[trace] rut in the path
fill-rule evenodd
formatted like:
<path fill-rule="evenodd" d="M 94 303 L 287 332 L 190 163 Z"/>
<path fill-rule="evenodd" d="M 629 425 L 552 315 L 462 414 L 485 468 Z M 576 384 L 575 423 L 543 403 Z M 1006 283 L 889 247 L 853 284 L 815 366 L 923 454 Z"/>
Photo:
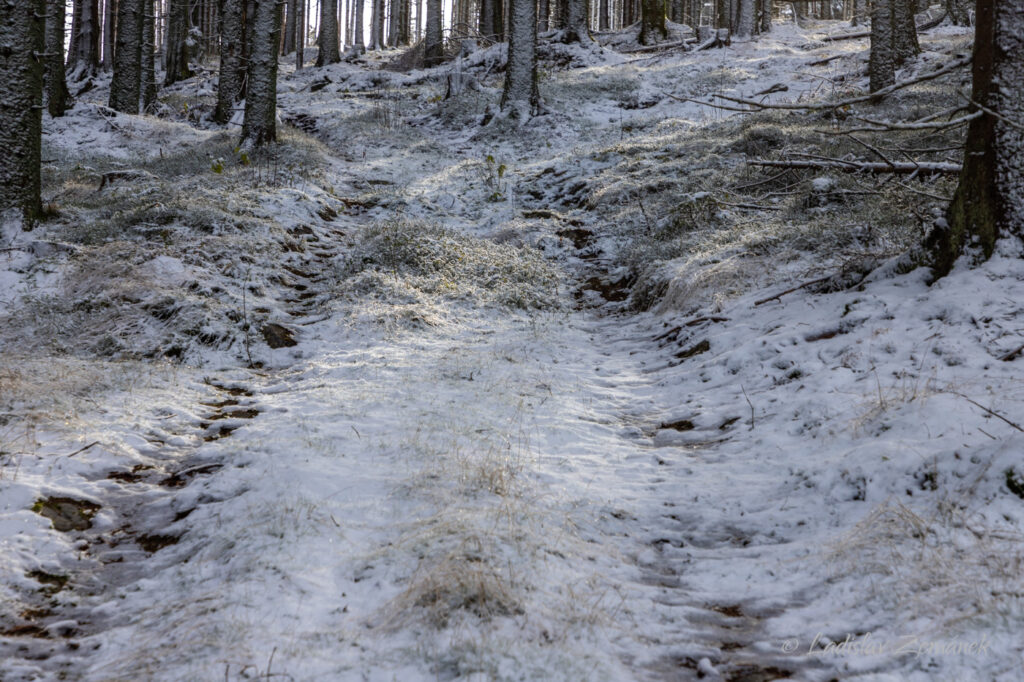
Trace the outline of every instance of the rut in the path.
<path fill-rule="evenodd" d="M 4 614 L 7 624 L 0 632 L 0 658 L 25 661 L 24 670 L 44 670 L 55 675 L 79 675 L 93 645 L 86 638 L 125 623 L 106 609 L 97 612 L 95 606 L 111 600 L 115 592 L 186 558 L 172 551 L 189 530 L 188 518 L 197 508 L 179 493 L 214 476 L 231 476 L 221 448 L 204 447 L 232 435 L 263 412 L 259 397 L 259 385 L 272 382 L 277 371 L 245 366 L 248 362 L 241 360 L 238 369 L 216 372 L 186 392 L 191 405 L 174 405 L 175 409 L 196 415 L 198 420 L 169 419 L 157 409 L 132 418 L 150 425 L 142 435 L 149 445 L 141 450 L 119 443 L 133 465 L 104 472 L 101 476 L 115 485 L 103 485 L 102 505 L 89 504 L 83 512 L 77 508 L 86 503 L 73 499 L 55 498 L 43 504 L 40 512 L 52 519 L 55 529 L 72 534 L 78 554 L 67 558 L 60 572 L 32 574 L 41 587 L 18 607 L 17 613 Z M 345 234 L 328 223 L 337 216 L 329 215 L 319 227 L 296 227 L 279 265 L 277 300 L 286 305 L 291 321 L 286 328 L 289 339 L 302 338 L 300 328 L 324 319 L 317 311 L 330 298 L 323 286 L 329 263 L 338 253 L 337 241 Z M 98 531 L 87 520 L 101 509 L 116 519 L 112 530 Z M 215 504 L 223 500 L 204 496 L 202 504 Z"/>

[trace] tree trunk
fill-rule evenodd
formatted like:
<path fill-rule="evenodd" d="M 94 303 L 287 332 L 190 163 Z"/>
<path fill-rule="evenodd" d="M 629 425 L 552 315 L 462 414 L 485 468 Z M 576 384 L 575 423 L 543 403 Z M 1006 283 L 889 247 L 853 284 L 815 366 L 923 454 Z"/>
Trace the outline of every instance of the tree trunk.
<path fill-rule="evenodd" d="M 893 0 L 874 0 L 871 18 L 870 53 L 869 62 L 870 91 L 875 92 L 882 88 L 892 85 L 895 81 L 895 58 L 893 52 L 892 11 L 890 3 Z"/>
<path fill-rule="evenodd" d="M 245 74 L 243 44 L 245 35 L 244 12 L 244 0 L 223 0 L 221 9 L 220 64 L 217 105 L 214 114 L 214 121 L 220 124 L 227 124 L 232 118 L 235 103 L 241 100 Z"/>
<path fill-rule="evenodd" d="M 545 32 L 549 30 L 550 26 L 550 12 L 551 8 L 550 4 L 550 0 L 539 0 L 538 13 L 539 22 L 538 23 L 538 30 L 541 32 Z"/>
<path fill-rule="evenodd" d="M 511 110 L 512 117 L 524 119 L 533 114 L 539 106 L 540 101 L 537 77 L 536 45 L 537 41 L 537 10 L 535 0 L 510 0 L 509 19 L 509 37 L 508 56 L 503 93 L 500 105 L 501 110 Z"/>
<path fill-rule="evenodd" d="M 104 7 L 103 42 L 103 57 L 101 67 L 106 71 L 112 70 L 113 66 L 113 57 L 115 48 L 116 30 L 117 0 L 106 0 Z M 64 3 L 62 0 L 59 4 L 63 15 Z M 61 43 L 63 49 L 63 36 Z M 62 17 L 62 26 L 64 21 Z"/>
<path fill-rule="evenodd" d="M 494 42 L 502 42 L 503 38 L 503 4 L 502 0 L 480 0 L 480 13 L 479 30 L 482 36 L 489 41 Z"/>
<path fill-rule="evenodd" d="M 305 55 L 307 22 L 306 7 L 306 0 L 297 0 L 296 7 L 297 14 L 295 28 L 295 34 L 294 38 L 296 57 L 296 69 L 300 70 L 304 68 L 304 59 Z"/>
<path fill-rule="evenodd" d="M 142 106 L 144 112 L 152 112 L 156 106 L 158 90 L 155 69 L 155 0 L 144 0 L 141 48 L 141 84 Z"/>
<path fill-rule="evenodd" d="M 115 52 L 114 68 L 110 92 L 109 106 L 118 111 L 131 114 L 139 114 L 141 78 L 142 36 L 143 26 L 143 0 L 120 0 L 119 7 L 117 41 Z"/>
<path fill-rule="evenodd" d="M 889 0 L 892 8 L 892 20 L 893 48 L 894 63 L 898 67 L 920 52 L 914 15 L 914 0 Z"/>
<path fill-rule="evenodd" d="M 398 0 L 399 4 L 399 16 L 397 44 L 401 46 L 410 45 L 412 41 L 410 32 L 411 18 L 411 0 Z"/>
<path fill-rule="evenodd" d="M 1000 117 L 987 113 L 972 121 L 968 131 L 963 168 L 959 184 L 944 220 L 929 235 L 925 246 L 934 277 L 947 275 L 961 254 L 969 249 L 980 249 L 982 259 L 991 256 L 999 241 L 1014 242 L 1010 248 L 1019 256 L 1024 238 L 1024 133 L 1021 126 L 1024 121 L 1024 0 L 978 0 L 976 7 L 976 33 L 973 55 L 973 83 L 972 100 Z"/>
<path fill-rule="evenodd" d="M 736 35 L 741 38 L 749 38 L 754 34 L 755 26 L 756 4 L 758 0 L 739 0 L 737 11 Z"/>
<path fill-rule="evenodd" d="M 772 24 L 772 18 L 773 4 L 772 0 L 761 0 L 761 8 L 760 33 L 766 33 L 770 32 Z"/>
<path fill-rule="evenodd" d="M 286 18 L 284 34 L 284 41 L 283 54 L 288 55 L 295 51 L 295 39 L 297 24 L 296 17 L 298 5 L 300 1 L 304 2 L 304 0 L 287 0 L 286 10 Z"/>
<path fill-rule="evenodd" d="M 953 24 L 959 26 L 966 26 L 970 25 L 970 16 L 969 12 L 971 4 L 969 0 L 946 0 L 946 7 L 948 15 Z"/>
<path fill-rule="evenodd" d="M 641 0 L 641 29 L 639 38 L 641 45 L 651 45 L 667 38 L 667 31 L 665 21 L 664 0 Z"/>
<path fill-rule="evenodd" d="M 354 4 L 355 23 L 354 32 L 354 43 L 355 49 L 359 54 L 365 51 L 365 42 L 363 25 L 364 15 L 364 0 L 353 0 Z"/>
<path fill-rule="evenodd" d="M 65 0 L 47 0 L 46 20 L 45 74 L 48 111 L 52 117 L 63 116 L 68 107 L 69 95 L 67 85 L 64 61 L 65 17 Z"/>
<path fill-rule="evenodd" d="M 424 58 L 425 66 L 431 67 L 443 62 L 442 0 L 426 0 L 426 22 L 424 42 Z"/>
<path fill-rule="evenodd" d="M 281 23 L 279 0 L 256 0 L 252 18 L 253 40 L 250 52 L 246 103 L 241 142 L 257 148 L 276 141 L 276 117 L 278 50 Z"/>
<path fill-rule="evenodd" d="M 41 150 L 44 61 L 36 56 L 45 52 L 46 42 L 45 31 L 46 0 L 20 0 L 6 3 L 0 12 L 0 45 L 3 52 L 0 61 L 0 148 L 4 149 L 0 157 L 0 210 L 14 209 L 20 211 L 23 229 L 31 229 L 41 214 Z"/>
<path fill-rule="evenodd" d="M 564 0 L 562 4 L 561 22 L 562 41 L 567 43 L 576 42 L 590 41 L 590 36 L 588 23 L 589 11 L 589 5 L 588 0 Z M 664 26 L 664 0 L 658 0 L 662 7 L 662 26 Z"/>
<path fill-rule="evenodd" d="M 189 68 L 189 62 L 190 54 L 188 42 L 189 26 L 189 0 L 170 0 L 169 10 L 166 53 L 166 69 L 164 85 L 169 86 L 181 80 L 187 79 L 193 75 Z M 119 0 L 123 3 L 127 0 Z"/>
<path fill-rule="evenodd" d="M 339 40 L 339 33 L 337 19 L 337 0 L 321 0 L 320 31 L 318 42 L 319 50 L 316 63 L 317 68 L 330 64 L 341 62 Z"/>
<path fill-rule="evenodd" d="M 68 57 L 68 68 L 73 70 L 75 78 L 87 77 L 95 74 L 99 67 L 100 48 L 99 17 L 98 0 L 75 0 L 73 12 L 72 34 Z"/>

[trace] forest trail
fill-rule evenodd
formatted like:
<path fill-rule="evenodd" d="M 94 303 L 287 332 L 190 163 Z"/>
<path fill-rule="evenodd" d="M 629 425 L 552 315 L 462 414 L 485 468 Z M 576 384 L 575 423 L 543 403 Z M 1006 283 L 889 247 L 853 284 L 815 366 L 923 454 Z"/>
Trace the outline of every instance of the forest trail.
<path fill-rule="evenodd" d="M 545 75 L 552 111 L 521 128 L 477 125 L 498 91 L 469 89 L 447 101 L 444 76 L 398 75 L 348 64 L 281 75 L 280 117 L 316 141 L 289 132 L 307 156 L 260 161 L 254 171 L 226 143 L 177 120 L 156 132 L 202 153 L 192 183 L 211 176 L 208 144 L 220 144 L 239 183 L 214 198 L 241 221 L 267 211 L 265 262 L 239 248 L 207 271 L 231 314 L 230 349 L 202 350 L 204 365 L 126 366 L 127 387 L 103 390 L 62 429 L 50 425 L 9 486 L 11 555 L 44 566 L 17 586 L 27 630 L 0 633 L 0 679 L 161 680 L 730 680 L 928 679 L 939 659 L 946 672 L 1012 673 L 1020 652 L 1009 599 L 961 601 L 967 583 L 1017 590 L 1017 544 L 971 544 L 979 523 L 997 526 L 1015 512 L 983 472 L 1003 470 L 1019 438 L 936 385 L 1005 397 L 1000 407 L 1013 418 L 1024 398 L 1009 363 L 989 364 L 985 332 L 953 321 L 975 316 L 1015 324 L 1005 301 L 987 295 L 988 276 L 961 273 L 937 301 L 916 276 L 882 278 L 860 290 L 804 291 L 761 304 L 815 259 L 809 251 L 779 265 L 742 247 L 679 274 L 655 294 L 671 304 L 647 313 L 627 297 L 636 292 L 634 243 L 665 227 L 649 215 L 655 197 L 717 228 L 716 217 L 693 208 L 706 193 L 676 195 L 677 184 L 706 170 L 678 158 L 695 149 L 729 166 L 732 144 L 705 109 L 655 95 L 680 83 L 695 97 L 734 85 L 748 95 L 785 80 L 794 99 L 821 86 L 820 77 L 791 74 L 812 57 L 787 26 L 778 38 L 714 54 L 641 57 L 644 68 L 603 50 L 562 54 L 577 66 Z M 915 630 L 917 614 L 939 606 L 936 624 L 978 605 L 1011 626 L 991 628 L 1001 652 L 980 666 L 974 657 L 932 658 L 919 652 L 822 655 L 820 646 L 872 634 L 889 646 Z M 30 509 L 40 493 L 89 501 L 90 526 L 69 532 L 41 529 Z M 980 485 L 995 502 L 967 528 L 926 512 L 933 497 L 967 501 Z M 1010 264 L 993 260 L 1006 299 L 1024 300 Z M 942 641 L 988 634 L 988 624 L 920 635 Z M 734 175 L 706 175 L 710 190 Z M 103 446 L 58 458 L 95 440 Z"/>

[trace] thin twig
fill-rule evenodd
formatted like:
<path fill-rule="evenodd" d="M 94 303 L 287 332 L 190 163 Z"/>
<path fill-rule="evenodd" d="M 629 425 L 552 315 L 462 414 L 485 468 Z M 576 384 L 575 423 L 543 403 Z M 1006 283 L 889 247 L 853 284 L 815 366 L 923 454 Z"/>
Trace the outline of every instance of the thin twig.
<path fill-rule="evenodd" d="M 956 391 L 947 390 L 946 392 L 963 398 L 972 404 L 989 414 L 1003 421 L 1018 431 L 1024 432 L 1024 428 L 995 411 L 977 402 L 965 395 Z"/>
<path fill-rule="evenodd" d="M 100 444 L 100 441 L 93 441 L 93 442 L 65 456 L 68 457 L 73 457 L 91 448 L 96 445 Z"/>

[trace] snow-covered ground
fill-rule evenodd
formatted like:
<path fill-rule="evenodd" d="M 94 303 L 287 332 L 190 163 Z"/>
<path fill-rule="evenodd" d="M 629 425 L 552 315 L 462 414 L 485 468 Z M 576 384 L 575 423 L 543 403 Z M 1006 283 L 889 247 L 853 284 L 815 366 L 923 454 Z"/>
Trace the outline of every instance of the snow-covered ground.
<path fill-rule="evenodd" d="M 213 90 L 204 75 L 164 95 L 164 118 L 115 116 L 85 98 L 65 121 L 47 121 L 48 191 L 61 215 L 32 234 L 4 231 L 0 370 L 0 680 L 433 679 L 1017 680 L 1022 668 L 1024 391 L 1017 348 L 1024 340 L 1024 262 L 1011 252 L 927 286 L 925 271 L 902 274 L 885 256 L 915 235 L 915 218 L 883 226 L 883 211 L 842 204 L 843 178 L 812 178 L 797 188 L 811 208 L 730 214 L 722 183 L 746 179 L 743 158 L 806 142 L 784 116 L 752 128 L 693 101 L 720 92 L 750 96 L 782 83 L 777 100 L 826 96 L 863 86 L 864 42 L 818 43 L 819 32 L 780 25 L 770 38 L 705 52 L 620 55 L 598 48 L 546 47 L 541 86 L 549 112 L 520 127 L 506 121 L 479 126 L 499 96 L 498 47 L 435 71 L 397 74 L 359 63 L 282 74 L 281 117 L 299 127 L 276 158 L 244 158 L 229 134 L 197 124 Z M 857 247 L 878 267 L 866 278 L 795 288 L 841 269 L 837 254 Z M 963 32 L 940 28 L 911 69 L 930 69 L 964 46 Z"/>

